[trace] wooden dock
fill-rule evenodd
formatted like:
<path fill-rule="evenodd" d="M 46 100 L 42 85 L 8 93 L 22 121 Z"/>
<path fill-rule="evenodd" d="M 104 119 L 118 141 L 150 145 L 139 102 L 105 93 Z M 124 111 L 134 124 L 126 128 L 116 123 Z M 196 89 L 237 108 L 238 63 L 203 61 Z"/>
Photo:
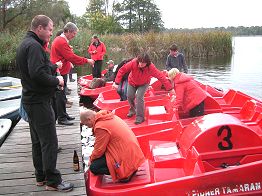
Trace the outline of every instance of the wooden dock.
<path fill-rule="evenodd" d="M 66 193 L 61 193 L 54 191 L 45 191 L 45 186 L 41 187 L 37 187 L 35 184 L 34 169 L 32 161 L 31 141 L 28 123 L 22 120 L 21 120 L 12 131 L 5 142 L 0 148 L 0 195 L 6 195 L 10 196 L 21 195 L 45 195 L 49 196 L 54 195 L 86 195 L 86 192 L 84 178 L 84 174 L 81 161 L 82 161 L 81 154 L 82 154 L 81 143 L 81 139 L 79 117 L 79 98 L 78 96 L 77 81 L 68 83 L 69 88 L 72 89 L 71 95 L 66 96 L 73 102 L 73 106 L 71 108 L 67 108 L 68 115 L 76 117 L 73 126 L 69 126 L 57 125 L 58 144 L 62 149 L 62 151 L 58 153 L 57 168 L 61 172 L 63 180 L 73 182 L 75 187 L 73 191 Z M 73 170 L 73 154 L 74 150 L 77 150 L 80 162 L 81 169 L 78 173 Z M 76 80 L 76 75 L 73 76 Z"/>

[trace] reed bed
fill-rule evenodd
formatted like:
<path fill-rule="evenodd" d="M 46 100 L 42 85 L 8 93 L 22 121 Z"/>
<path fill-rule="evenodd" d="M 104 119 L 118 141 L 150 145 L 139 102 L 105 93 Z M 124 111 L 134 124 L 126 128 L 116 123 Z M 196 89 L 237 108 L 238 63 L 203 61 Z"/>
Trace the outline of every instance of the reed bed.
<path fill-rule="evenodd" d="M 98 35 L 105 44 L 107 48 L 107 52 L 105 56 L 105 61 L 111 59 L 118 63 L 124 59 L 134 57 L 142 51 L 148 52 L 151 57 L 153 62 L 165 59 L 169 52 L 169 48 L 171 44 L 175 43 L 178 45 L 179 49 L 187 58 L 198 57 L 206 58 L 210 56 L 228 56 L 232 54 L 232 34 L 228 32 L 218 31 L 211 32 L 193 32 L 187 33 L 183 32 L 164 32 L 160 33 L 150 32 L 143 34 L 124 34 L 118 35 L 112 34 L 102 35 Z M 15 59 L 15 52 L 18 45 L 26 32 L 19 32 L 14 34 L 6 33 L 1 33 L 0 38 L 0 69 L 7 65 L 14 65 Z M 80 29 L 78 35 L 70 43 L 73 47 L 76 54 L 83 56 L 89 57 L 87 50 L 93 35 L 91 31 L 86 29 Z"/>

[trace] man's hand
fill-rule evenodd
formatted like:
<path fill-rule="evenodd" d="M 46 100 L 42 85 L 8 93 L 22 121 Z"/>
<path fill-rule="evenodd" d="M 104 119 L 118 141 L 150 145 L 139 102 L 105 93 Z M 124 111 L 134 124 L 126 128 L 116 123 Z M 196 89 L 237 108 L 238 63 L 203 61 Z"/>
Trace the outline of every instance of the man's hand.
<path fill-rule="evenodd" d="M 56 77 L 59 81 L 59 86 L 62 86 L 63 88 L 64 84 L 64 80 L 62 76 L 56 76 Z"/>
<path fill-rule="evenodd" d="M 92 59 L 88 59 L 88 63 L 91 65 L 92 65 L 93 68 L 94 66 L 95 61 Z"/>
<path fill-rule="evenodd" d="M 61 69 L 63 65 L 64 64 L 60 61 L 62 60 L 59 61 L 55 63 L 59 69 Z"/>
<path fill-rule="evenodd" d="M 113 89 L 117 90 L 118 89 L 118 85 L 114 82 L 112 86 Z"/>

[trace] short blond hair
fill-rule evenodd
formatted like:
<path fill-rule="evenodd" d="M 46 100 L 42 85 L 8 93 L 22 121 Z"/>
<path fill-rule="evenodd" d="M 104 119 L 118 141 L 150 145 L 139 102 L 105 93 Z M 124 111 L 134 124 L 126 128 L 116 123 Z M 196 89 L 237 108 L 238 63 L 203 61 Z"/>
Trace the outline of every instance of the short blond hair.
<path fill-rule="evenodd" d="M 176 68 L 172 68 L 172 69 L 168 71 L 168 77 L 171 79 L 175 78 L 176 74 L 178 74 L 180 71 Z"/>

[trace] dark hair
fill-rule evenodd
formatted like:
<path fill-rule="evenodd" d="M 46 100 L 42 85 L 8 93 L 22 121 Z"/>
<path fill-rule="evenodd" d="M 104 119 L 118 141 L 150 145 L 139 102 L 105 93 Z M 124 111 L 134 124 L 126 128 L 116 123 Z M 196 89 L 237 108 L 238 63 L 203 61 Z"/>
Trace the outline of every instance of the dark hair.
<path fill-rule="evenodd" d="M 92 39 L 93 38 L 94 39 L 98 39 L 98 36 L 97 35 L 93 35 Z"/>
<path fill-rule="evenodd" d="M 137 56 L 137 61 L 142 63 L 146 63 L 146 66 L 148 66 L 152 63 L 151 62 L 149 55 L 146 53 L 142 53 Z"/>
<path fill-rule="evenodd" d="M 44 27 L 44 28 L 47 27 L 50 22 L 52 22 L 52 21 L 48 16 L 42 15 L 38 15 L 34 17 L 31 23 L 31 30 L 36 30 L 40 25 Z"/>
<path fill-rule="evenodd" d="M 169 49 L 172 51 L 177 51 L 178 50 L 178 46 L 176 44 L 172 44 Z"/>

